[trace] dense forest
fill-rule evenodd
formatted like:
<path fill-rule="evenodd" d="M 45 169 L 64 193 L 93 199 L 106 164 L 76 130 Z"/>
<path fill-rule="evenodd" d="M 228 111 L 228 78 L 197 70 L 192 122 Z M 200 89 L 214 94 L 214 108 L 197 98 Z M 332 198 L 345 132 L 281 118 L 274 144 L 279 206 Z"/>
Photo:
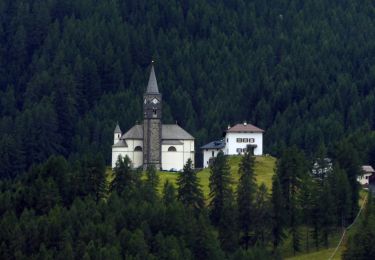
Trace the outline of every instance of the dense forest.
<path fill-rule="evenodd" d="M 45 163 L 33 166 L 28 172 L 13 179 L 0 181 L 0 259 L 277 259 L 303 251 L 308 252 L 332 246 L 331 238 L 337 231 L 349 225 L 353 221 L 358 210 L 358 185 L 355 179 L 359 169 L 357 162 L 345 148 L 343 144 L 333 164 L 327 164 L 325 151 L 321 149 L 316 158 L 313 169 L 308 169 L 305 155 L 295 147 L 286 149 L 277 164 L 277 174 L 273 176 L 271 193 L 262 182 L 259 186 L 255 181 L 254 158 L 249 152 L 242 157 L 238 168 L 239 184 L 234 188 L 227 157 L 221 151 L 210 167 L 209 188 L 209 197 L 205 198 L 196 173 L 192 167 L 192 160 L 188 160 L 182 172 L 178 173 L 176 186 L 166 181 L 160 188 L 158 174 L 155 168 L 148 168 L 145 173 L 130 167 L 131 163 L 128 157 L 118 159 L 113 172 L 113 181 L 107 181 L 104 159 L 99 156 L 85 157 L 70 165 L 63 157 L 50 157 Z M 346 254 L 375 256 L 366 249 L 373 247 L 371 239 L 373 220 L 369 221 L 372 207 L 368 206 L 363 229 L 367 232 L 358 234 L 365 243 L 360 248 L 351 239 Z"/>
<path fill-rule="evenodd" d="M 146 86 L 151 60 L 156 60 L 156 71 L 164 101 L 163 121 L 167 123 L 177 122 L 196 137 L 197 151 L 199 146 L 221 136 L 226 126 L 246 120 L 266 130 L 265 141 L 266 152 L 279 156 L 281 147 L 293 144 L 313 155 L 321 143 L 332 148 L 337 141 L 355 135 L 363 138 L 375 126 L 375 93 L 373 87 L 375 80 L 375 48 L 374 1 L 282 0 L 179 1 L 173 0 L 152 1 L 68 0 L 2 0 L 0 4 L 0 167 L 2 176 L 13 177 L 33 164 L 43 162 L 52 154 L 59 154 L 71 159 L 91 151 L 100 152 L 109 164 L 113 130 L 117 120 L 124 131 L 142 118 L 141 98 Z M 365 153 L 360 157 L 366 160 L 367 150 L 375 146 L 367 140 L 358 145 Z"/>

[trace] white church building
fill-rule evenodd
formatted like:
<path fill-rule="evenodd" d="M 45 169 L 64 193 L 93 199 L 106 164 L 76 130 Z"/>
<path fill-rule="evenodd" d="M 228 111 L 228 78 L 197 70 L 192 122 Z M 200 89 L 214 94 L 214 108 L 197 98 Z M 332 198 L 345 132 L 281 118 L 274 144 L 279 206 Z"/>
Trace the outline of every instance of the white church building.
<path fill-rule="evenodd" d="M 219 140 L 211 142 L 201 147 L 203 154 L 203 167 L 208 167 L 219 151 L 223 151 L 224 154 L 229 155 L 235 155 L 242 154 L 247 151 L 249 151 L 255 155 L 263 155 L 263 136 L 264 130 L 261 129 L 251 124 L 245 122 L 243 123 L 234 125 L 233 127 L 229 127 L 225 132 L 224 139 Z"/>
<path fill-rule="evenodd" d="M 143 167 L 145 169 L 150 165 L 154 165 L 157 169 L 178 171 L 182 170 L 188 159 L 192 160 L 194 166 L 195 144 L 195 138 L 177 124 L 162 124 L 162 96 L 159 92 L 154 67 L 152 66 L 148 84 L 143 103 L 144 118 L 142 124 L 136 124 L 123 134 L 118 124 L 114 131 L 114 142 L 112 148 L 112 168 L 114 168 L 117 160 L 120 155 L 123 157 L 128 156 L 132 163 L 133 168 Z"/>

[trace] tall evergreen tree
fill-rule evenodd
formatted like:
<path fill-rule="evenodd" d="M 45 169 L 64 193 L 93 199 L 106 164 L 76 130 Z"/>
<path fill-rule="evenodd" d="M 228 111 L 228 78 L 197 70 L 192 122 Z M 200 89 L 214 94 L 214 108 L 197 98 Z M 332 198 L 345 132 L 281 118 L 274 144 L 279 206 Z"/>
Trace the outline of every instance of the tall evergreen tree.
<path fill-rule="evenodd" d="M 192 160 L 189 158 L 184 167 L 182 172 L 179 173 L 177 180 L 177 196 L 178 200 L 182 202 L 185 206 L 191 208 L 195 210 L 199 210 L 203 209 L 204 205 L 204 200 L 203 193 L 200 186 L 198 177 L 192 167 Z"/>
<path fill-rule="evenodd" d="M 230 168 L 228 164 L 227 159 L 223 152 L 221 150 L 217 155 L 214 161 L 210 167 L 210 171 L 209 184 L 210 191 L 209 195 L 210 201 L 209 205 L 210 209 L 210 216 L 211 220 L 214 225 L 219 225 L 223 214 L 224 207 L 228 200 L 232 198 L 231 179 L 230 172 Z"/>
<path fill-rule="evenodd" d="M 146 187 L 146 192 L 147 192 L 146 196 L 152 201 L 157 197 L 158 187 L 158 185 L 160 181 L 158 174 L 157 174 L 155 166 L 151 165 L 153 166 L 148 166 L 147 170 L 146 171 L 146 179 L 145 183 Z"/>
<path fill-rule="evenodd" d="M 257 185 L 256 185 L 254 168 L 255 160 L 251 154 L 252 153 L 248 152 L 241 158 L 241 162 L 239 166 L 239 181 L 237 189 L 237 195 L 238 215 L 239 227 L 241 231 L 242 237 L 241 241 L 247 250 L 249 246 L 251 235 L 254 231 L 255 227 L 254 226 L 255 212 L 254 197 L 257 190 Z"/>
<path fill-rule="evenodd" d="M 286 219 L 285 204 L 281 187 L 279 179 L 277 175 L 274 175 L 272 181 L 272 194 L 271 198 L 272 208 L 272 237 L 273 247 L 275 251 L 286 236 L 284 231 L 286 226 Z"/>
<path fill-rule="evenodd" d="M 127 189 L 132 187 L 133 185 L 133 175 L 134 171 L 131 168 L 131 162 L 128 156 L 125 156 L 123 159 L 120 155 L 117 161 L 116 160 L 116 165 L 114 169 L 113 170 L 114 178 L 111 184 L 111 188 L 109 189 L 113 192 L 114 191 L 121 193 Z"/>

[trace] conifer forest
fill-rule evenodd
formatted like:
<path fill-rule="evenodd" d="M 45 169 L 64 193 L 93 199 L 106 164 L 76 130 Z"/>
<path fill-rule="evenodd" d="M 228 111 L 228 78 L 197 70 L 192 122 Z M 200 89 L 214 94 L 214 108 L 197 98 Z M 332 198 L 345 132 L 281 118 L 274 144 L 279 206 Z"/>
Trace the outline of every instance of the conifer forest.
<path fill-rule="evenodd" d="M 65 0 L 0 0 L 0 259 L 280 259 L 335 246 L 334 239 L 338 231 L 351 224 L 360 210 L 361 188 L 357 181 L 361 165 L 375 165 L 375 2 L 367 0 Z M 131 168 L 129 158 L 120 158 L 109 175 L 114 131 L 117 121 L 124 131 L 143 119 L 142 100 L 149 76 L 151 60 L 154 64 L 159 88 L 163 96 L 163 123 L 177 123 L 195 137 L 195 167 L 202 167 L 202 154 L 199 147 L 221 137 L 227 126 L 246 121 L 264 129 L 264 152 L 277 158 L 271 189 L 255 181 L 254 158 L 249 152 L 242 155 L 238 166 L 239 182 L 234 186 L 227 157 L 220 152 L 210 167 L 209 195 L 204 197 L 197 173 L 190 159 L 178 175 L 176 183 L 160 182 L 159 170 L 151 167 L 144 171 Z M 373 259 L 375 255 L 375 200 L 369 195 L 356 229 L 346 240 L 342 259 Z"/>

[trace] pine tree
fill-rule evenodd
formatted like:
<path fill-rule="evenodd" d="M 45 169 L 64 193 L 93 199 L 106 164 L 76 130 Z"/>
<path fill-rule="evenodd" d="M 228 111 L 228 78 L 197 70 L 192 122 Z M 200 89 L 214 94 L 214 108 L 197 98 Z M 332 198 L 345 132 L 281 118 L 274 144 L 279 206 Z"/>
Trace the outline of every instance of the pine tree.
<path fill-rule="evenodd" d="M 195 210 L 199 210 L 203 209 L 204 205 L 204 200 L 203 193 L 200 186 L 198 177 L 192 168 L 192 160 L 189 158 L 183 169 L 183 172 L 180 172 L 177 179 L 177 196 L 178 200 L 182 202 L 185 206 L 191 208 Z"/>
<path fill-rule="evenodd" d="M 257 193 L 255 197 L 254 206 L 255 206 L 254 211 L 255 214 L 253 224 L 256 244 L 262 247 L 266 246 L 268 242 L 271 228 L 271 216 L 272 216 L 270 199 L 267 188 L 263 182 L 259 187 Z"/>
<path fill-rule="evenodd" d="M 254 157 L 248 152 L 242 157 L 239 169 L 239 175 L 240 175 L 237 192 L 238 217 L 239 225 L 242 234 L 241 243 L 245 246 L 246 250 L 249 246 L 250 239 L 255 227 L 254 228 L 255 211 L 254 198 L 256 191 L 257 187 L 255 179 L 254 165 L 255 161 Z"/>
<path fill-rule="evenodd" d="M 210 202 L 209 206 L 210 208 L 210 219 L 214 225 L 218 226 L 221 220 L 223 213 L 224 207 L 228 199 L 232 198 L 232 190 L 230 186 L 231 182 L 230 169 L 226 157 L 222 151 L 220 151 L 215 159 L 213 163 L 210 167 L 210 173 L 209 182 L 210 194 L 209 192 Z"/>
<path fill-rule="evenodd" d="M 114 169 L 113 168 L 114 178 L 111 184 L 111 189 L 110 187 L 111 192 L 115 191 L 119 193 L 119 194 L 131 187 L 132 187 L 133 183 L 133 172 L 134 172 L 131 168 L 131 162 L 128 156 L 125 156 L 123 159 L 120 155 L 117 161 L 116 160 L 116 165 Z"/>
<path fill-rule="evenodd" d="M 278 176 L 274 174 L 272 181 L 272 194 L 271 198 L 272 210 L 272 235 L 273 247 L 275 251 L 286 236 L 284 231 L 286 224 L 285 208 L 285 204 L 281 187 Z"/>
<path fill-rule="evenodd" d="M 157 197 L 158 187 L 159 182 L 160 180 L 158 175 L 156 171 L 156 169 L 154 165 L 150 166 L 148 166 L 146 172 L 146 183 L 145 181 L 147 196 L 152 201 Z"/>
<path fill-rule="evenodd" d="M 165 205 L 168 206 L 174 203 L 176 199 L 176 191 L 173 185 L 168 180 L 164 183 L 163 190 L 163 200 Z"/>
<path fill-rule="evenodd" d="M 94 157 L 89 159 L 89 161 L 87 167 L 87 171 L 86 173 L 88 178 L 89 194 L 92 194 L 97 202 L 106 196 L 106 189 L 107 185 L 104 160 L 101 155 L 97 155 Z"/>

